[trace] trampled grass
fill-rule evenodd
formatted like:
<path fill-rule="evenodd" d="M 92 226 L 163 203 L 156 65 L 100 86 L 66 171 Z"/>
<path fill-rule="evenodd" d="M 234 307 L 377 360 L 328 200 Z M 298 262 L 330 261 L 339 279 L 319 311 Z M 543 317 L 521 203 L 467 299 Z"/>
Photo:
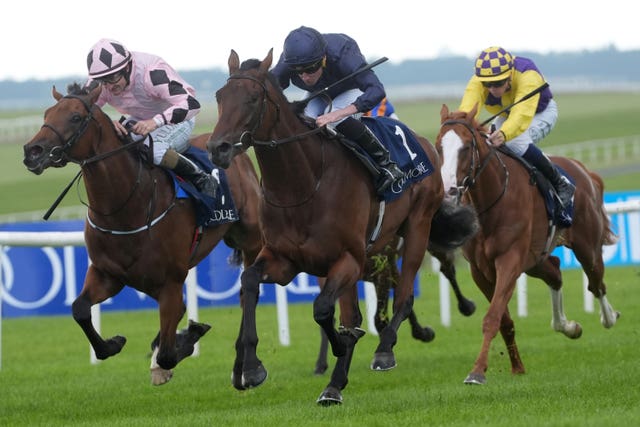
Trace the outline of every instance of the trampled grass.
<path fill-rule="evenodd" d="M 240 393 L 229 384 L 240 312 L 237 307 L 202 308 L 199 320 L 212 324 L 212 330 L 201 340 L 200 355 L 180 362 L 170 383 L 159 387 L 150 386 L 148 368 L 149 343 L 158 328 L 157 312 L 151 310 L 102 314 L 102 335 L 124 334 L 129 340 L 121 353 L 94 366 L 89 363 L 88 343 L 71 316 L 4 319 L 2 369 L 0 373 L 0 423 L 4 426 L 96 426 L 207 425 L 241 426 L 324 425 L 349 426 L 423 425 L 446 426 L 615 426 L 640 424 L 640 399 L 637 349 L 640 344 L 638 313 L 640 309 L 640 267 L 608 268 L 606 276 L 611 304 L 623 315 L 610 331 L 600 326 L 598 312 L 586 313 L 583 309 L 581 275 L 575 270 L 565 272 L 565 307 L 568 318 L 580 321 L 585 332 L 579 340 L 570 340 L 550 329 L 550 298 L 546 286 L 537 280 L 529 280 L 528 317 L 515 318 L 519 347 L 527 374 L 513 377 L 501 337 L 493 340 L 486 386 L 469 386 L 462 383 L 480 349 L 482 317 L 487 305 L 471 282 L 465 268 L 459 270 L 464 293 L 478 304 L 477 312 L 467 319 L 454 312 L 451 327 L 440 326 L 435 274 L 423 270 L 421 294 L 414 304 L 419 318 L 436 329 L 436 340 L 427 344 L 412 340 L 408 326 L 402 326 L 396 348 L 397 368 L 387 372 L 373 372 L 368 367 L 378 339 L 369 333 L 358 342 L 342 406 L 326 408 L 317 406 L 315 400 L 328 382 L 328 373 L 320 377 L 312 374 L 320 337 L 309 304 L 289 305 L 291 346 L 279 345 L 275 307 L 265 305 L 258 308 L 259 354 L 270 374 L 264 385 Z M 511 305 L 515 317 L 515 298 Z"/>

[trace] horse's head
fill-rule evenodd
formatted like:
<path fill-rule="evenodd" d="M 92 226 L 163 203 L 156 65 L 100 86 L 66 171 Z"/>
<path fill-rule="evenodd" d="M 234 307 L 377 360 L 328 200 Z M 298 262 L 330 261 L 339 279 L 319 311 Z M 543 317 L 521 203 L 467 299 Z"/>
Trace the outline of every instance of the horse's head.
<path fill-rule="evenodd" d="M 447 106 L 443 105 L 441 111 L 441 128 L 436 140 L 436 148 L 442 161 L 441 173 L 446 194 L 450 197 L 459 196 L 461 191 L 472 185 L 472 181 L 479 166 L 478 149 L 485 139 L 481 132 L 485 131 L 480 127 L 475 119 L 477 111 L 477 104 L 469 113 L 460 111 L 450 112 Z"/>
<path fill-rule="evenodd" d="M 233 156 L 247 149 L 257 139 L 268 140 L 273 124 L 278 120 L 279 106 L 274 102 L 271 94 L 276 86 L 270 79 L 268 71 L 272 63 L 273 57 L 272 48 L 262 61 L 252 59 L 244 62 L 241 67 L 237 53 L 232 49 L 228 62 L 229 70 L 229 77 L 226 84 L 215 93 L 218 106 L 218 121 L 207 144 L 207 149 L 213 162 L 224 168 L 228 167 Z"/>
<path fill-rule="evenodd" d="M 36 135 L 23 147 L 24 155 L 23 163 L 32 172 L 39 175 L 48 167 L 63 167 L 70 161 L 78 162 L 78 160 L 86 157 L 77 143 L 85 134 L 93 117 L 93 105 L 100 93 L 101 85 L 90 91 L 82 90 L 79 85 L 75 84 L 69 88 L 74 93 L 63 97 L 53 86 L 52 93 L 57 103 L 47 109 L 44 116 L 44 123 Z"/>

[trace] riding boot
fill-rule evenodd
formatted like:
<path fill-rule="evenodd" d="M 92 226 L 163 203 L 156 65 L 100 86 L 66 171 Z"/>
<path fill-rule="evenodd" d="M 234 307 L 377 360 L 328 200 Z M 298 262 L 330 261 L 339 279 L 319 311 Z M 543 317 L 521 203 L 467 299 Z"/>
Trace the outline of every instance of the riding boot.
<path fill-rule="evenodd" d="M 531 143 L 522 157 L 539 170 L 550 182 L 554 187 L 559 197 L 563 207 L 567 207 L 571 202 L 575 191 L 575 187 L 566 177 L 561 174 L 555 166 L 549 159 L 538 147 Z"/>
<path fill-rule="evenodd" d="M 369 154 L 376 163 L 378 171 L 378 176 L 377 193 L 381 195 L 390 186 L 397 180 L 401 179 L 404 175 L 395 162 L 391 160 L 389 152 L 373 133 L 359 120 L 352 117 L 348 117 L 335 128 L 346 137 L 355 142 Z"/>
<path fill-rule="evenodd" d="M 201 169 L 194 163 L 190 160 L 172 149 L 169 149 L 164 155 L 160 164 L 162 166 L 171 169 L 180 176 L 188 180 L 201 192 L 213 198 L 216 198 L 218 184 L 216 180 L 211 174 L 207 173 Z"/>

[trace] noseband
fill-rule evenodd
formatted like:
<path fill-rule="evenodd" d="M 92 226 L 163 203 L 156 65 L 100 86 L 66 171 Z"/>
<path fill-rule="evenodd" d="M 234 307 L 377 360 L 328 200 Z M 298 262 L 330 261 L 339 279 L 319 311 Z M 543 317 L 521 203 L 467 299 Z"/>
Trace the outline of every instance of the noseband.
<path fill-rule="evenodd" d="M 47 123 L 43 124 L 41 128 L 46 128 L 52 131 L 59 139 L 62 145 L 52 148 L 49 154 L 50 161 L 55 164 L 64 163 L 72 160 L 68 155 L 68 151 L 72 148 L 86 131 L 91 120 L 94 119 L 93 112 L 93 106 L 90 106 L 82 97 L 71 95 L 67 95 L 62 99 L 76 99 L 82 102 L 88 114 L 83 118 L 82 122 L 76 131 L 66 140 L 63 137 L 62 133 Z"/>

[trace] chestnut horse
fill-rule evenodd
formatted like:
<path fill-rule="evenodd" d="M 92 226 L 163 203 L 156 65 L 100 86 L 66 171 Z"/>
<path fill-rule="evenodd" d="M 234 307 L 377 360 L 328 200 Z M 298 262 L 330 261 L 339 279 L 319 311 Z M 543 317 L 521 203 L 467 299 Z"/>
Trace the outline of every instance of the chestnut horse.
<path fill-rule="evenodd" d="M 575 180 L 576 189 L 574 198 L 572 226 L 565 228 L 551 226 L 545 208 L 545 202 L 536 186 L 532 184 L 530 172 L 516 159 L 493 147 L 487 139 L 486 130 L 474 120 L 476 109 L 470 112 L 451 112 L 443 105 L 441 112 L 441 127 L 436 142 L 437 149 L 443 159 L 442 172 L 445 188 L 451 193 L 460 192 L 465 202 L 471 204 L 477 210 L 481 230 L 463 246 L 463 253 L 469 262 L 473 279 L 490 303 L 482 324 L 483 340 L 480 352 L 471 371 L 464 382 L 470 384 L 485 384 L 490 343 L 500 330 L 510 357 L 512 373 L 521 375 L 525 370 L 516 345 L 514 324 L 507 306 L 515 288 L 517 278 L 522 272 L 542 280 L 550 287 L 552 303 L 552 328 L 571 338 L 578 338 L 583 330 L 579 324 L 566 318 L 562 302 L 562 278 L 558 258 L 548 254 L 557 246 L 565 246 L 572 250 L 588 278 L 588 289 L 600 301 L 601 323 L 607 328 L 613 327 L 619 315 L 607 301 L 602 252 L 602 246 L 615 243 L 617 238 L 610 228 L 609 220 L 604 208 L 602 179 L 578 161 L 562 157 L 551 157 L 552 161 L 557 164 Z"/>
<path fill-rule="evenodd" d="M 237 157 L 226 172 L 232 195 L 240 218 L 236 221 L 199 229 L 196 223 L 194 204 L 190 199 L 176 198 L 173 179 L 161 168 L 155 167 L 140 157 L 140 144 L 126 143 L 117 135 L 111 119 L 95 103 L 101 89 L 100 85 L 90 92 L 75 85 L 70 88 L 70 94 L 64 96 L 53 88 L 53 96 L 57 103 L 46 110 L 43 126 L 24 148 L 24 165 L 37 176 L 49 167 L 63 167 L 69 162 L 79 164 L 88 199 L 88 210 L 84 233 L 87 250 L 91 260 L 82 290 L 72 305 L 73 316 L 84 332 L 99 359 L 105 359 L 120 352 L 127 339 L 120 335 L 104 340 L 92 325 L 90 307 L 116 295 L 127 285 L 154 298 L 159 303 L 160 331 L 155 341 L 159 344 L 152 365 L 152 383 L 158 385 L 170 381 L 172 370 L 179 361 L 193 352 L 193 345 L 210 326 L 190 322 L 187 334 L 176 337 L 176 329 L 185 311 L 183 299 L 183 284 L 189 269 L 197 264 L 223 239 L 231 247 L 242 252 L 245 265 L 251 264 L 262 246 L 258 220 L 259 185 L 254 167 L 247 155 Z M 202 135 L 200 139 L 208 140 L 209 135 Z"/>
<path fill-rule="evenodd" d="M 443 192 L 438 156 L 433 146 L 425 138 L 417 137 L 434 168 L 432 175 L 414 183 L 395 200 L 387 204 L 377 238 L 368 242 L 377 223 L 381 206 L 367 171 L 360 161 L 342 145 L 319 129 L 309 129 L 298 116 L 269 71 L 273 58 L 272 49 L 262 61 L 252 59 L 240 65 L 238 54 L 232 50 L 228 62 L 230 76 L 226 84 L 216 92 L 219 117 L 207 146 L 213 162 L 226 169 L 234 156 L 253 146 L 261 174 L 262 197 L 260 206 L 261 226 L 265 244 L 254 262 L 241 276 L 243 319 L 236 346 L 236 357 L 232 374 L 232 384 L 240 390 L 261 385 L 268 373 L 257 356 L 256 308 L 260 283 L 288 284 L 300 271 L 326 278 L 326 282 L 313 304 L 314 319 L 326 333 L 337 361 L 329 383 L 316 401 L 323 405 L 341 403 L 355 344 L 365 332 L 360 328 L 362 316 L 358 306 L 356 283 L 362 276 L 367 253 L 378 253 L 398 235 L 404 238 L 404 249 L 399 283 L 394 297 L 394 314 L 388 326 L 382 331 L 376 355 L 383 359 L 392 353 L 400 324 L 410 313 L 413 303 L 413 282 L 429 243 L 432 220 L 442 204 Z M 340 329 L 334 327 L 335 302 L 340 299 Z"/>

